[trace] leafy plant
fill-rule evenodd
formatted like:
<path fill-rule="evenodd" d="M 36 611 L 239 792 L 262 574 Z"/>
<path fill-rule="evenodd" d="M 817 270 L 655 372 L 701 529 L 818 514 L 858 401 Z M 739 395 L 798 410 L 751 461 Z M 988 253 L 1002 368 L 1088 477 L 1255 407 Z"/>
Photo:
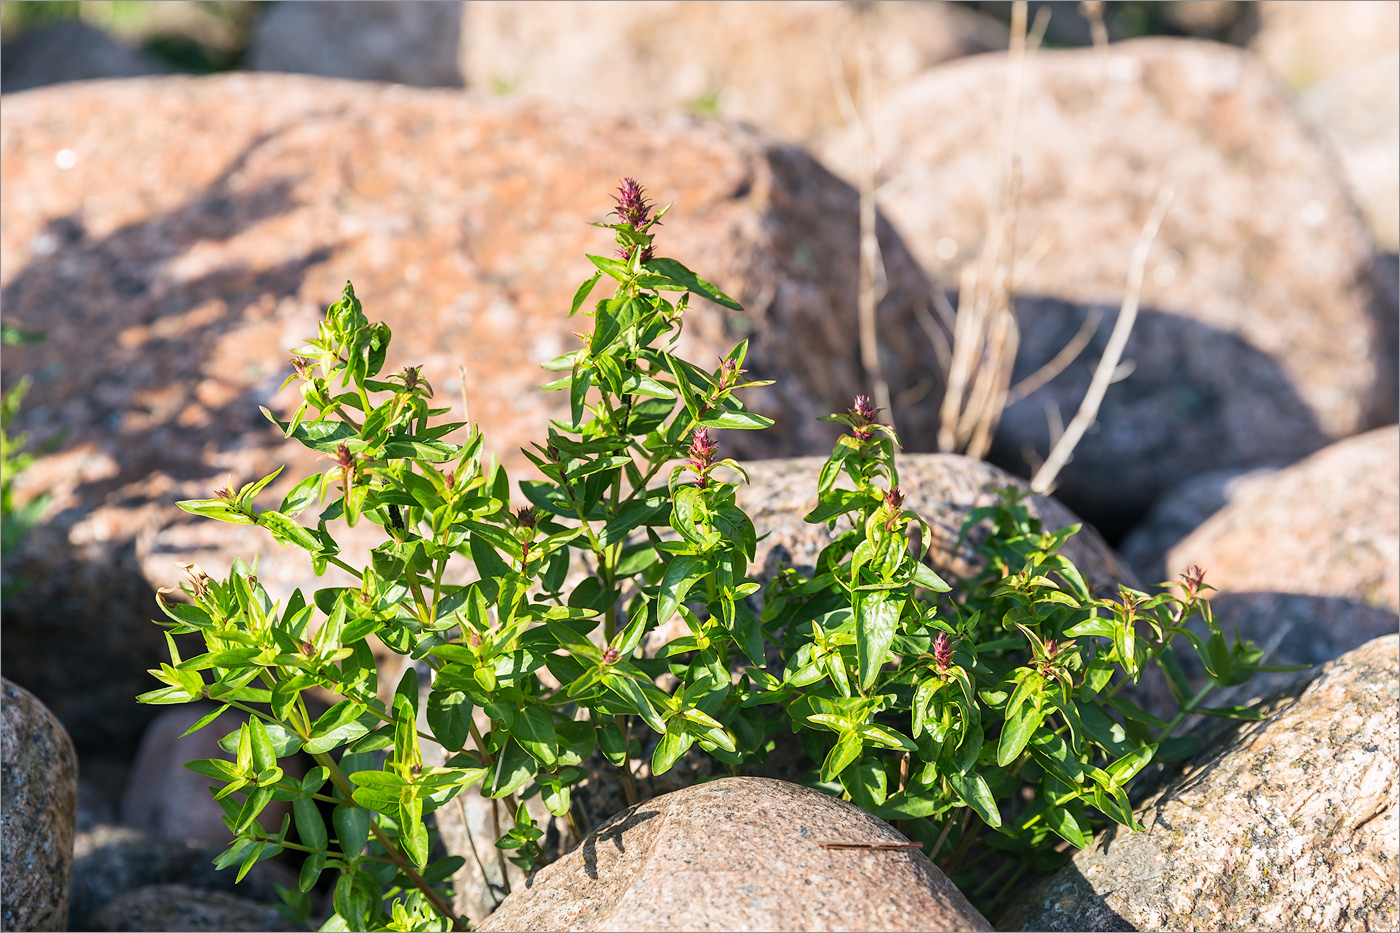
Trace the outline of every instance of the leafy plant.
<path fill-rule="evenodd" d="M 512 485 L 501 466 L 481 463 L 482 435 L 474 425 L 445 421 L 418 366 L 383 376 L 391 331 L 367 318 L 350 284 L 293 362 L 304 402 L 280 428 L 330 461 L 330 469 L 301 479 L 275 509 L 253 503 L 279 472 L 180 506 L 200 516 L 263 527 L 281 544 L 306 550 L 318 575 L 334 565 L 360 581 L 275 603 L 241 560 L 219 581 L 189 565 L 188 603 L 161 596 L 172 661 L 151 672 L 165 685 L 139 698 L 159 705 L 209 699 L 221 704 L 190 731 L 237 707 L 251 718 L 222 741 L 230 756 L 187 765 L 211 778 L 235 840 L 216 864 L 241 872 L 289 848 L 304 855 L 298 891 L 283 894 L 296 916 L 310 916 L 309 893 L 325 868 L 338 871 L 328 929 L 463 929 L 443 887 L 463 858 L 429 859 L 436 840 L 423 818 L 474 784 L 515 818 L 496 846 L 527 871 L 545 856 L 525 800 L 538 794 L 549 811 L 572 822 L 572 793 L 595 749 L 616 767 L 629 801 L 634 802 L 632 723 L 639 720 L 658 736 L 649 765 L 661 774 L 696 745 L 734 772 L 761 765 L 779 729 L 792 728 L 816 764 L 813 783 L 896 821 L 954 872 L 989 850 L 1013 853 L 1022 865 L 1044 862 L 1059 838 L 1080 846 L 1108 819 L 1136 827 L 1124 786 L 1150 759 L 1188 751 L 1169 735 L 1187 712 L 1248 713 L 1202 709 L 1167 644 L 1175 633 L 1192 639 L 1215 685 L 1247 677 L 1258 654 L 1219 635 L 1194 575 L 1181 597 L 1124 593 L 1098 600 L 1058 548 L 1074 529 L 1045 534 L 1014 495 L 969 516 L 969 527 L 991 518 L 987 568 L 958 598 L 920 559 L 931 537 L 898 491 L 894 433 L 865 398 L 832 419 L 850 427 L 817 477 L 818 504 L 808 521 L 846 523 L 807 579 L 789 567 L 762 588 L 749 574 L 758 532 L 734 499 L 743 468 L 720 455 L 711 430 L 762 429 L 773 422 L 746 409 L 735 393 L 765 383 L 744 378 L 745 341 L 707 371 L 672 353 L 692 295 L 737 311 L 740 305 L 675 260 L 654 256 L 654 229 L 661 217 L 630 178 L 617 195 L 616 255 L 587 257 L 597 270 L 575 293 L 569 314 L 592 319 L 580 348 L 543 365 L 561 376 L 543 388 L 568 393 L 569 410 L 526 455 L 544 478 L 519 483 L 528 504 L 511 508 Z M 1183 713 L 1163 723 L 1119 695 L 1152 662 L 1169 672 Z M 361 568 L 345 560 L 331 528 L 362 522 L 382 527 L 384 539 Z M 388 704 L 379 699 L 371 636 L 423 666 L 407 669 Z M 291 801 L 292 815 L 270 834 L 255 819 L 271 800 Z M 645 636 L 678 618 L 683 629 L 648 657 L 639 650 Z M 317 762 L 305 779 L 288 778 L 277 761 L 300 750 Z M 305 699 L 313 685 L 344 698 L 317 716 Z M 170 635 L 200 633 L 205 651 L 185 660 Z M 424 765 L 422 742 L 442 745 L 444 765 Z M 1212 635 L 1203 641 L 1183 624 L 1200 611 Z M 587 304 L 604 277 L 615 283 L 612 296 Z M 668 672 L 678 684 L 670 693 L 656 686 Z"/>
<path fill-rule="evenodd" d="M 13 485 L 17 477 L 33 463 L 34 453 L 28 449 L 29 439 L 27 434 L 11 435 L 10 426 L 32 383 L 31 377 L 25 375 L 0 398 L 0 555 L 9 555 L 38 520 L 49 500 L 46 494 L 35 496 L 22 506 L 16 507 L 13 500 Z M 24 331 L 5 322 L 0 322 L 0 343 L 9 346 L 30 344 L 42 340 L 42 335 Z M 7 580 L 4 585 L 5 596 L 22 588 L 24 579 Z"/>

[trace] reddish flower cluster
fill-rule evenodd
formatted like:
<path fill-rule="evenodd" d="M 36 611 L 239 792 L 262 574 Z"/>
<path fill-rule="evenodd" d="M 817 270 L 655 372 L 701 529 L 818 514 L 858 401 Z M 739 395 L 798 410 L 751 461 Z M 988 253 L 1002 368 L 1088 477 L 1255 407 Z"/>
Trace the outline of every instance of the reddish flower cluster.
<path fill-rule="evenodd" d="M 622 223 L 629 225 L 634 229 L 640 229 L 649 223 L 651 210 L 654 205 L 645 199 L 643 187 L 632 178 L 626 177 L 619 189 L 619 194 L 614 197 L 617 207 L 615 213 Z M 629 261 L 633 255 L 630 247 L 619 247 L 615 254 L 620 260 Z M 643 262 L 651 260 L 653 256 L 653 248 L 648 246 L 643 249 L 641 258 Z"/>
<path fill-rule="evenodd" d="M 933 644 L 933 662 L 937 672 L 941 675 L 945 674 L 952 665 L 953 645 L 946 633 L 940 632 L 935 637 Z"/>
<path fill-rule="evenodd" d="M 1181 576 L 1183 581 L 1185 592 L 1188 599 L 1196 599 L 1206 587 L 1204 580 L 1204 569 L 1192 563 Z"/>
<path fill-rule="evenodd" d="M 872 402 L 868 396 L 860 395 L 855 398 L 853 407 L 848 413 L 853 420 L 852 433 L 858 438 L 864 440 L 869 439 L 872 435 L 871 425 L 876 423 L 879 410 Z"/>
<path fill-rule="evenodd" d="M 619 656 L 618 649 L 610 645 L 603 650 L 601 661 L 605 665 L 610 665 L 616 662 Z"/>
<path fill-rule="evenodd" d="M 708 432 L 705 428 L 698 428 L 692 437 L 688 459 L 691 470 L 697 475 L 697 485 L 703 489 L 707 484 L 708 473 L 712 466 L 717 449 L 717 444 L 709 437 Z"/>
<path fill-rule="evenodd" d="M 886 530 L 893 531 L 900 524 L 902 505 L 905 497 L 901 490 L 898 486 L 894 486 L 884 494 L 884 504 L 889 513 L 886 519 Z"/>

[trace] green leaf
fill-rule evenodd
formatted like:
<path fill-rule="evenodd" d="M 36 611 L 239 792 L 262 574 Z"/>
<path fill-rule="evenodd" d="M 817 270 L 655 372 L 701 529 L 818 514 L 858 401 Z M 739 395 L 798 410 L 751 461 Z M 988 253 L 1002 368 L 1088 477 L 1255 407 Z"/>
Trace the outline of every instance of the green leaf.
<path fill-rule="evenodd" d="M 997 764 L 1002 767 L 1007 767 L 1019 756 L 1045 717 L 1039 695 L 1034 700 L 1023 704 L 1017 712 L 1004 722 L 999 740 L 997 754 Z"/>
<path fill-rule="evenodd" d="M 863 743 L 859 734 L 853 730 L 843 733 L 827 755 L 823 762 L 820 773 L 820 779 L 825 783 L 835 780 L 843 771 L 861 755 L 863 748 Z"/>
<path fill-rule="evenodd" d="M 1074 637 L 1088 635 L 1112 638 L 1115 636 L 1115 629 L 1112 620 L 1096 616 L 1082 621 L 1064 631 L 1064 635 Z"/>
<path fill-rule="evenodd" d="M 466 693 L 461 691 L 450 692 L 435 690 L 429 694 L 426 712 L 426 717 L 429 728 L 446 750 L 456 752 L 463 748 L 469 736 L 473 705 Z"/>
<path fill-rule="evenodd" d="M 309 798 L 303 797 L 292 801 L 293 812 L 299 838 L 302 844 L 315 849 L 325 849 L 328 844 L 327 831 L 316 802 Z"/>
<path fill-rule="evenodd" d="M 693 744 L 694 738 L 686 729 L 682 717 L 676 717 L 666 724 L 666 729 L 654 752 L 652 759 L 652 774 L 662 774 L 669 770 L 675 762 Z"/>
<path fill-rule="evenodd" d="M 644 269 L 664 276 L 684 286 L 688 290 L 733 311 L 743 311 L 741 305 L 677 261 L 666 258 L 656 258 L 641 264 Z M 595 257 L 588 257 L 599 265 Z"/>
<path fill-rule="evenodd" d="M 233 829 L 235 834 L 240 834 L 246 831 L 254 821 L 259 813 L 272 801 L 274 794 L 274 788 L 270 786 L 259 786 L 250 791 L 235 821 Z"/>
<path fill-rule="evenodd" d="M 1158 747 L 1155 743 L 1137 749 L 1121 757 L 1108 765 L 1104 769 L 1116 785 L 1123 786 L 1129 781 L 1144 767 L 1151 762 Z"/>
<path fill-rule="evenodd" d="M 868 690 L 885 662 L 890 659 L 889 649 L 897 629 L 904 597 L 881 592 L 870 592 L 857 594 L 855 609 L 857 655 L 861 690 Z"/>
<path fill-rule="evenodd" d="M 284 499 L 277 511 L 287 516 L 294 516 L 298 514 L 315 501 L 322 481 L 322 476 L 318 474 L 307 477 L 298 483 Z"/>
<path fill-rule="evenodd" d="M 538 706 L 528 705 L 518 711 L 511 732 L 516 741 L 537 760 L 545 771 L 553 771 L 557 769 L 558 757 L 558 739 L 552 717 L 547 710 Z"/>
<path fill-rule="evenodd" d="M 490 798 L 502 798 L 517 791 L 532 779 L 538 767 L 535 758 L 513 739 L 509 739 L 499 752 L 482 791 L 483 795 Z"/>
<path fill-rule="evenodd" d="M 342 850 L 350 857 L 358 856 L 364 849 L 369 837 L 371 820 L 369 812 L 359 806 L 341 805 L 333 810 L 333 821 L 336 831 L 337 840 Z"/>
<path fill-rule="evenodd" d="M 935 592 L 947 592 L 951 590 L 951 586 L 947 583 L 925 564 L 921 562 L 915 564 L 913 582 L 919 586 Z"/>
<path fill-rule="evenodd" d="M 603 676 L 603 683 L 631 706 L 633 712 L 641 716 L 652 729 L 658 733 L 665 734 L 666 724 L 657 713 L 640 684 L 630 677 L 616 671 L 612 671 Z"/>
<path fill-rule="evenodd" d="M 1107 705 L 1128 719 L 1144 724 L 1156 729 L 1165 729 L 1167 725 L 1164 721 L 1145 711 L 1129 700 L 1121 697 L 1116 697 L 1107 701 Z"/>
<path fill-rule="evenodd" d="M 1052 830 L 1077 848 L 1084 849 L 1092 841 L 1092 837 L 1088 831 L 1080 825 L 1074 814 L 1062 807 L 1050 806 L 1042 814 L 1043 819 Z"/>
<path fill-rule="evenodd" d="M 299 872 L 298 883 L 298 889 L 304 893 L 309 893 L 315 886 L 325 866 L 327 858 L 327 852 L 322 850 L 310 854 L 303 862 Z"/>
<path fill-rule="evenodd" d="M 602 272 L 619 281 L 626 281 L 629 275 L 626 264 L 617 260 L 594 255 L 586 254 L 587 258 Z"/>
<path fill-rule="evenodd" d="M 717 410 L 711 410 L 699 419 L 699 424 L 706 427 L 721 429 L 757 430 L 770 427 L 775 423 L 772 419 L 747 411 Z"/>
<path fill-rule="evenodd" d="M 668 566 L 661 582 L 657 602 L 657 626 L 664 625 L 674 615 L 677 606 L 684 602 L 691 586 L 698 581 L 705 571 L 703 559 L 692 555 L 676 555 Z"/>
<path fill-rule="evenodd" d="M 1002 824 L 996 801 L 986 781 L 981 774 L 973 772 L 963 774 L 951 773 L 947 775 L 948 783 L 961 800 L 975 811 L 987 825 L 996 828 Z"/>
<path fill-rule="evenodd" d="M 580 285 L 572 299 L 571 308 L 568 316 L 573 317 L 577 312 L 587 298 L 593 288 L 599 280 L 602 274 L 602 271 L 595 273 L 588 279 Z"/>

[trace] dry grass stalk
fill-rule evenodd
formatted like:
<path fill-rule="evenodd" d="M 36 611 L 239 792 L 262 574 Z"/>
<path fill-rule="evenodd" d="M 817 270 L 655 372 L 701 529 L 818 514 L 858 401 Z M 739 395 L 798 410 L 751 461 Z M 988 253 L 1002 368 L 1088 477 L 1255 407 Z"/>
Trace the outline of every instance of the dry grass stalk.
<path fill-rule="evenodd" d="M 1089 387 L 1077 412 L 1032 479 L 1031 486 L 1035 492 L 1043 494 L 1050 492 L 1061 469 L 1068 463 L 1074 448 L 1095 420 L 1108 387 L 1113 381 L 1137 315 L 1146 260 L 1173 195 L 1173 188 L 1168 184 L 1160 189 L 1155 203 L 1141 232 L 1131 260 L 1126 294 L 1105 351 L 1096 367 Z"/>
<path fill-rule="evenodd" d="M 872 125 L 869 119 L 874 100 L 872 52 L 867 42 L 858 48 L 860 107 L 854 102 L 841 65 L 839 48 L 835 49 L 829 62 L 840 108 L 848 126 L 860 141 L 859 200 L 859 269 L 858 326 L 861 360 L 876 406 L 885 412 L 891 425 L 897 425 L 889 388 L 880 358 L 877 313 L 879 303 L 888 291 L 887 279 L 878 240 L 876 179 L 878 167 Z"/>

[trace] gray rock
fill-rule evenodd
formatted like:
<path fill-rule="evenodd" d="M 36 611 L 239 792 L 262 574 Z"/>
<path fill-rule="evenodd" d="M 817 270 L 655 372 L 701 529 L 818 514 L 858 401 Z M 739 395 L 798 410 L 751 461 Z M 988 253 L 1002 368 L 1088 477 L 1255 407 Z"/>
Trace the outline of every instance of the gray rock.
<path fill-rule="evenodd" d="M 1249 724 L 1201 754 L 1139 816 L 1147 832 L 1108 831 L 1060 872 L 1034 885 L 1012 905 L 998 926 L 1013 930 L 1392 930 L 1400 926 L 1400 719 L 1399 636 L 1376 639 L 1325 666 L 1294 703 L 1286 701 L 1262 722 Z"/>
<path fill-rule="evenodd" d="M 328 77 L 378 81 L 426 87 L 462 87 L 463 81 L 458 62 L 463 4 L 433 0 L 366 0 L 362 2 L 292 0 L 269 5 L 252 30 L 244 66 L 250 70 L 312 74 Z"/>
<path fill-rule="evenodd" d="M 893 930 L 991 930 L 990 926 L 933 863 L 918 850 L 858 850 L 825 848 L 821 842 L 899 842 L 905 839 L 889 825 L 854 806 L 814 790 L 772 779 L 739 777 L 704 783 L 637 805 L 599 827 L 581 846 L 537 873 L 528 887 L 513 892 L 479 930 L 805 930 L 828 929 Z"/>
<path fill-rule="evenodd" d="M 73 930 L 115 928 L 99 926 L 95 916 L 102 907 L 122 893 L 150 885 L 178 884 L 187 887 L 232 893 L 261 903 L 278 903 L 275 885 L 294 886 L 297 878 L 290 869 L 273 861 L 256 864 L 241 883 L 235 883 L 237 867 L 224 871 L 216 870 L 212 863 L 222 850 L 218 847 L 199 847 L 171 840 L 156 839 L 132 827 L 102 824 L 87 832 L 79 832 L 75 838 L 70 923 Z"/>
<path fill-rule="evenodd" d="M 274 909 L 226 892 L 196 888 L 181 884 L 162 884 L 145 886 L 120 893 L 105 905 L 92 919 L 94 929 L 109 931 L 281 931 L 296 929 Z"/>
<path fill-rule="evenodd" d="M 120 42 L 95 26 L 80 22 L 63 22 L 28 32 L 12 42 L 5 43 L 0 58 L 0 92 L 9 93 L 55 84 L 88 79 L 119 78 L 171 73 L 174 69 L 154 57 Z"/>
<path fill-rule="evenodd" d="M 68 930 L 69 904 L 75 815 L 77 806 L 78 763 L 71 740 L 55 716 L 28 691 L 4 678 L 0 683 L 3 700 L 0 707 L 0 848 L 3 852 L 3 899 L 0 903 L 0 927 L 6 930 Z"/>
<path fill-rule="evenodd" d="M 1013 384 L 1031 375 L 1068 345 L 1095 308 L 1104 314 L 1086 348 L 1064 372 L 1006 409 L 991 459 L 1018 472 L 1048 452 L 1053 410 L 1067 424 L 1079 406 L 1124 297 L 1130 258 L 1159 187 L 1171 181 L 1176 195 L 1146 265 L 1140 312 L 1124 356 L 1133 371 L 1108 389 L 1095 428 L 1082 439 L 1058 482 L 1057 497 L 1113 538 L 1123 533 L 1158 495 L 1198 473 L 1294 461 L 1334 440 L 1395 420 L 1397 400 L 1393 312 L 1384 311 L 1367 274 L 1373 254 L 1370 236 L 1331 154 L 1298 114 L 1292 96 L 1262 64 L 1243 51 L 1205 41 L 1154 39 L 1117 43 L 1106 50 L 1040 51 L 1025 64 L 1015 151 L 1022 176 L 1016 219 L 1016 305 L 1021 331 Z M 1005 55 L 985 55 L 939 66 L 908 82 L 875 108 L 874 123 L 882 174 L 882 207 L 931 276 L 955 288 L 963 269 L 993 248 L 991 218 L 1001 203 L 1004 152 L 999 121 L 1010 66 Z M 823 151 L 827 163 L 852 178 L 861 153 L 854 133 Z"/>

